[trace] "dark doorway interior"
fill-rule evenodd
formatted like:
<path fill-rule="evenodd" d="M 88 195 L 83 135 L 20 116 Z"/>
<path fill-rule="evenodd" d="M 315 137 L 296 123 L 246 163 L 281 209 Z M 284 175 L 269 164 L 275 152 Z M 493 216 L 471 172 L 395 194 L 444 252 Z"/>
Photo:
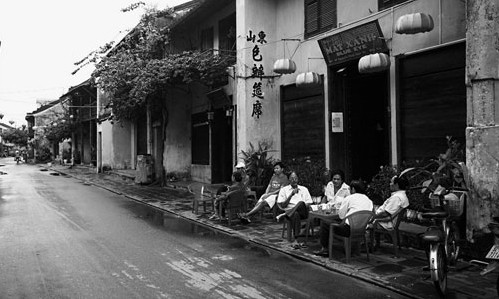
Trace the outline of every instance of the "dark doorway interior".
<path fill-rule="evenodd" d="M 212 183 L 217 183 L 230 182 L 233 168 L 232 163 L 232 117 L 227 117 L 226 114 L 225 109 L 217 109 L 215 112 L 214 119 L 211 125 L 211 149 L 212 161 L 211 165 L 212 173 Z"/>
<path fill-rule="evenodd" d="M 370 74 L 358 74 L 357 62 L 342 69 L 333 71 L 335 95 L 332 105 L 333 111 L 344 111 L 344 134 L 332 134 L 332 143 L 341 143 L 332 147 L 332 156 L 337 156 L 333 161 L 343 158 L 343 162 L 338 163 L 344 167 L 348 179 L 361 179 L 369 182 L 374 175 L 379 171 L 380 166 L 388 164 L 389 158 L 389 127 L 388 80 L 388 72 L 382 72 Z M 343 148 L 344 154 L 340 155 Z"/>

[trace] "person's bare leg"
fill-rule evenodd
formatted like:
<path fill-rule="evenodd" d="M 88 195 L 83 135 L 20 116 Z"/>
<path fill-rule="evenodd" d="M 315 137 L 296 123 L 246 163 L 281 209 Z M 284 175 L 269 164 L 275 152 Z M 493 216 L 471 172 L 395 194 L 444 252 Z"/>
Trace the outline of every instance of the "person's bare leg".
<path fill-rule="evenodd" d="M 266 206 L 268 205 L 266 201 L 259 201 L 252 210 L 248 212 L 243 214 L 243 217 L 249 217 L 255 214 Z"/>

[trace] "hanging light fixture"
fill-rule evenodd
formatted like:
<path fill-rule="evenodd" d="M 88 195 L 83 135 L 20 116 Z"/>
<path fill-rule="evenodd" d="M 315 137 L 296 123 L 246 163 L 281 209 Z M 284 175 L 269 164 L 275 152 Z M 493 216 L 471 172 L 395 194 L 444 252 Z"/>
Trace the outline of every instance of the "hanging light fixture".
<path fill-rule="evenodd" d="M 307 60 L 307 72 L 298 74 L 295 81 L 296 87 L 301 88 L 306 88 L 315 87 L 322 84 L 322 79 L 321 75 L 315 72 L 310 72 L 309 69 L 310 68 L 309 64 L 311 59 L 324 59 L 322 58 L 317 58 L 309 57 Z"/>
<path fill-rule="evenodd" d="M 296 70 L 296 63 L 292 60 L 287 58 L 282 58 L 284 59 L 279 59 L 275 62 L 273 66 L 273 70 L 275 73 L 282 74 L 290 74 L 295 72 Z M 288 40 L 301 41 L 298 39 L 283 39 L 284 45 L 283 43 L 284 53 L 284 57 L 286 56 L 286 41 Z"/>
<path fill-rule="evenodd" d="M 297 75 L 295 83 L 297 88 L 308 88 L 317 86 L 321 84 L 322 82 L 321 76 L 317 73 L 313 72 L 308 72 L 304 73 L 301 73 Z"/>
<path fill-rule="evenodd" d="M 376 53 L 361 57 L 358 63 L 358 67 L 359 73 L 371 73 L 383 71 L 390 67 L 390 59 L 388 55 L 384 53 Z"/>
<path fill-rule="evenodd" d="M 285 59 L 280 59 L 275 62 L 273 66 L 273 71 L 280 74 L 290 74 L 295 72 L 296 70 L 296 66 L 295 62 L 290 59 L 283 58 Z"/>
<path fill-rule="evenodd" d="M 431 31 L 434 27 L 434 23 L 431 15 L 423 13 L 415 13 L 403 15 L 397 19 L 395 28 L 395 32 L 399 34 L 411 34 L 422 33 Z"/>

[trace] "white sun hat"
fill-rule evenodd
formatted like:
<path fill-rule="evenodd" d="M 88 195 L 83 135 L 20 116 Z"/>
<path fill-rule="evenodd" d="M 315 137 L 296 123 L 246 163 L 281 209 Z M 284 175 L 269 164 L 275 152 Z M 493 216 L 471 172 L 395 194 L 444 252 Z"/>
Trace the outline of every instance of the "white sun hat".
<path fill-rule="evenodd" d="M 240 161 L 236 164 L 235 168 L 245 168 L 245 164 L 244 161 Z"/>

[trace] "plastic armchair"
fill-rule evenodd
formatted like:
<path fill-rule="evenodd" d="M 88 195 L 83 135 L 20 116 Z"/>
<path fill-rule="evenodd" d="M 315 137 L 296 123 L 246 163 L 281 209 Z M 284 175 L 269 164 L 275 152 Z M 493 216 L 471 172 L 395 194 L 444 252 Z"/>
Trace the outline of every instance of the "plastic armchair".
<path fill-rule="evenodd" d="M 346 262 L 350 263 L 352 244 L 354 242 L 364 241 L 366 248 L 367 259 L 369 262 L 369 255 L 368 244 L 366 236 L 367 232 L 367 226 L 370 221 L 374 215 L 372 211 L 357 211 L 346 217 L 340 224 L 336 223 L 330 223 L 329 242 L 329 258 L 332 259 L 332 251 L 333 241 L 335 237 L 339 239 L 343 240 L 346 257 Z M 339 236 L 334 234 L 334 228 L 344 225 L 347 219 L 350 227 L 350 236 L 348 237 Z"/>
<path fill-rule="evenodd" d="M 225 202 L 221 201 L 219 210 L 221 214 L 224 204 L 225 206 L 226 214 L 229 226 L 230 226 L 234 217 L 237 213 L 241 213 L 246 212 L 247 208 L 247 195 L 246 191 L 242 190 L 232 191 L 227 193 L 226 196 L 227 198 Z M 219 218 L 222 219 L 222 217 Z"/>
<path fill-rule="evenodd" d="M 407 208 L 402 208 L 392 215 L 388 217 L 376 219 L 373 223 L 372 230 L 373 237 L 376 239 L 375 248 L 379 247 L 379 240 L 380 234 L 389 234 L 391 238 L 393 244 L 394 252 L 395 257 L 399 257 L 398 250 L 400 246 L 400 242 L 399 227 L 401 222 L 406 218 L 406 214 Z M 386 228 L 379 224 L 384 222 L 392 222 L 392 228 Z"/>
<path fill-rule="evenodd" d="M 194 214 L 198 214 L 199 204 L 202 203 L 203 205 L 203 209 L 205 213 L 207 212 L 206 205 L 208 203 L 210 203 L 214 211 L 215 209 L 214 203 L 215 199 L 211 192 L 205 192 L 205 188 L 204 185 L 201 185 L 200 191 L 196 192 L 190 185 L 188 188 L 189 192 L 193 194 L 194 195 L 193 204 L 193 212 Z"/>

